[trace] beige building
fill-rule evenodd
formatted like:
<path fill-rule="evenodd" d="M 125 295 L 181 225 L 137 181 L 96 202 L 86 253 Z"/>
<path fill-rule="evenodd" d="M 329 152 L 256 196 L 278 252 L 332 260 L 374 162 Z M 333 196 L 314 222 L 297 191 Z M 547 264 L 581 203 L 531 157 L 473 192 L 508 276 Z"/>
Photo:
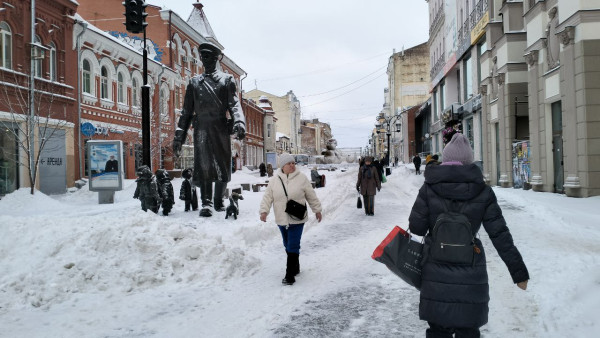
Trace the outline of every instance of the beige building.
<path fill-rule="evenodd" d="M 419 106 L 429 98 L 429 48 L 427 42 L 399 52 L 395 52 L 389 58 L 387 71 L 388 79 L 388 87 L 384 92 L 386 96 L 384 107 L 382 112 L 389 122 L 389 130 L 391 134 L 390 147 L 390 159 L 397 157 L 406 163 L 410 162 L 411 148 L 411 144 L 408 139 L 409 132 L 414 130 L 409 130 L 411 126 L 407 112 L 409 107 Z M 401 127 L 399 132 L 397 132 L 396 124 L 400 122 Z M 383 127 L 387 127 L 386 122 Z"/>
<path fill-rule="evenodd" d="M 600 88 L 600 36 L 596 33 L 600 23 L 600 0 L 581 1 L 563 0 L 536 0 L 514 1 L 498 0 L 460 1 L 430 0 L 430 49 L 432 102 L 431 107 L 431 129 L 434 151 L 441 152 L 445 138 L 453 132 L 465 133 L 473 146 L 476 162 L 480 164 L 486 180 L 491 184 L 506 187 L 531 188 L 537 191 L 564 193 L 569 196 L 584 197 L 600 194 Z"/>
<path fill-rule="evenodd" d="M 281 133 L 289 138 L 289 152 L 293 154 L 297 154 L 301 152 L 301 137 L 300 133 L 301 129 L 301 111 L 300 102 L 291 90 L 286 94 L 282 96 L 277 96 L 273 94 L 256 89 L 243 93 L 243 98 L 252 99 L 258 102 L 262 96 L 266 97 L 271 103 L 277 122 L 276 132 Z"/>

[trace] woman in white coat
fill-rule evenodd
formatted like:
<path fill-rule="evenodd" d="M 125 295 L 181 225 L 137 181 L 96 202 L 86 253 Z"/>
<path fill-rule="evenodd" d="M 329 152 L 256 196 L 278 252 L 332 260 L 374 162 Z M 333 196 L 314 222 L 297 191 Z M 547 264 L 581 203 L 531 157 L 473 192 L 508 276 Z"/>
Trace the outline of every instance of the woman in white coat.
<path fill-rule="evenodd" d="M 285 212 L 286 206 L 288 200 L 293 200 L 303 205 L 307 203 L 315 214 L 316 218 L 320 222 L 322 218 L 321 211 L 322 211 L 320 202 L 307 176 L 296 170 L 294 157 L 288 154 L 282 154 L 279 158 L 278 164 L 280 168 L 269 182 L 260 205 L 260 217 L 261 221 L 266 222 L 267 217 L 272 205 L 275 216 L 275 220 L 281 232 L 284 246 L 287 254 L 287 264 L 286 273 L 282 283 L 286 285 L 292 285 L 295 281 L 295 277 L 299 272 L 299 264 L 300 242 L 304 224 L 309 219 L 306 212 L 303 219 L 296 219 Z"/>

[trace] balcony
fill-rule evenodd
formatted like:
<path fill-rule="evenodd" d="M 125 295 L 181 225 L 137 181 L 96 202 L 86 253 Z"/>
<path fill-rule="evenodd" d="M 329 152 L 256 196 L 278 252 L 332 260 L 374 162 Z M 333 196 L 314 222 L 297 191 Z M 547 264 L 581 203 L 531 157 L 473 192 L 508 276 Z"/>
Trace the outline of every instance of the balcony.
<path fill-rule="evenodd" d="M 438 74 L 440 70 L 441 71 L 445 64 L 445 59 L 444 55 L 441 55 L 438 59 L 433 66 L 430 71 L 430 78 L 433 79 L 437 73 Z"/>
<path fill-rule="evenodd" d="M 444 6 L 441 6 L 438 10 L 430 26 L 429 33 L 430 36 L 432 36 L 432 32 L 434 32 L 438 27 L 445 16 L 444 10 Z"/>

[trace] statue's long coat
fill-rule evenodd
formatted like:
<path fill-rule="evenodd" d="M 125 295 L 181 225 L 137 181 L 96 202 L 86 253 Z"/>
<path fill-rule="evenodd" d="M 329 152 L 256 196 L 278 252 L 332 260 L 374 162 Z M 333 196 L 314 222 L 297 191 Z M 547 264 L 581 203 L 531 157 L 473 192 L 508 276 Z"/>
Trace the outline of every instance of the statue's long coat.
<path fill-rule="evenodd" d="M 185 144 L 188 127 L 193 126 L 194 150 L 194 160 L 193 183 L 200 186 L 200 182 L 208 181 L 212 182 L 216 181 L 227 182 L 231 181 L 231 143 L 230 132 L 231 122 L 236 123 L 240 122 L 245 125 L 245 120 L 242 109 L 237 96 L 235 82 L 233 76 L 216 70 L 213 74 L 203 74 L 192 78 L 187 87 L 183 107 L 179 121 L 175 139 Z M 211 88 L 215 95 L 212 95 L 203 82 Z M 228 118 L 233 119 L 228 125 Z"/>

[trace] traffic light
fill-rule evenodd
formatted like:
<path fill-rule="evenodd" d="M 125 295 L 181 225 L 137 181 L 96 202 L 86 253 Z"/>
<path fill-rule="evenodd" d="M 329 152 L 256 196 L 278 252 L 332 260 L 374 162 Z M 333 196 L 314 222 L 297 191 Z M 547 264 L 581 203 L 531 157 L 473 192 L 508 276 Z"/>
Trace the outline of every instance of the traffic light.
<path fill-rule="evenodd" d="M 126 0 L 122 3 L 125 7 L 125 14 L 126 22 L 124 22 L 127 31 L 137 34 L 143 32 L 144 28 L 147 24 L 145 21 L 147 14 L 145 11 L 146 5 L 144 0 Z"/>

